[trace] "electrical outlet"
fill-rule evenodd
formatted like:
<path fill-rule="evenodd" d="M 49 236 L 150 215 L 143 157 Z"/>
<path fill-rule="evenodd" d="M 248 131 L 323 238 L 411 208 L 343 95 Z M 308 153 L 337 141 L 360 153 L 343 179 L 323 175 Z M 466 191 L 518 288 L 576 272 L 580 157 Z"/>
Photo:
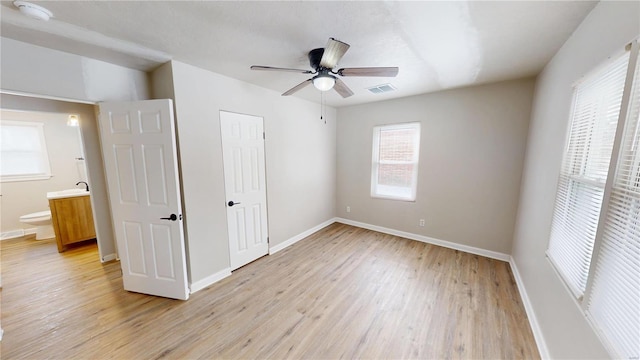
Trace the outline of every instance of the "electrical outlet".
<path fill-rule="evenodd" d="M 351 209 L 350 206 L 347 206 L 346 208 L 346 212 L 349 213 L 350 213 Z"/>
<path fill-rule="evenodd" d="M 425 219 L 420 219 L 419 221 L 419 225 L 420 227 L 424 227 L 425 225 Z"/>

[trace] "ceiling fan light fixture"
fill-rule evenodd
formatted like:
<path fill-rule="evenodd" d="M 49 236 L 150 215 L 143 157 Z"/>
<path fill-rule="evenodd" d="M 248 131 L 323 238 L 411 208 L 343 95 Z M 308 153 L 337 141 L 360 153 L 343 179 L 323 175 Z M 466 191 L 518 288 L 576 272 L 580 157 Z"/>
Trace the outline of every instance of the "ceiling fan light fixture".
<path fill-rule="evenodd" d="M 43 21 L 47 21 L 53 16 L 52 12 L 45 8 L 41 6 L 24 1 L 19 1 L 19 0 L 12 3 L 18 8 L 22 14 L 31 18 Z"/>
<path fill-rule="evenodd" d="M 334 76 L 327 74 L 320 74 L 316 76 L 315 76 L 312 81 L 315 88 L 321 91 L 326 91 L 330 90 L 334 87 L 336 80 L 335 76 Z"/>

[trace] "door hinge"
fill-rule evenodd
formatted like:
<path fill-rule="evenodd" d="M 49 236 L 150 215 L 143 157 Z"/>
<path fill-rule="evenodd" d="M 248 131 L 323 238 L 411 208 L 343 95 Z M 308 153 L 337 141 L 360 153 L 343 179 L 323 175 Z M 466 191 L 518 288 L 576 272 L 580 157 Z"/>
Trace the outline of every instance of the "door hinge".
<path fill-rule="evenodd" d="M 263 134 L 263 140 L 266 140 L 266 136 L 264 131 Z"/>
<path fill-rule="evenodd" d="M 269 237 L 267 237 L 267 238 L 267 242 L 269 245 L 270 241 Z"/>

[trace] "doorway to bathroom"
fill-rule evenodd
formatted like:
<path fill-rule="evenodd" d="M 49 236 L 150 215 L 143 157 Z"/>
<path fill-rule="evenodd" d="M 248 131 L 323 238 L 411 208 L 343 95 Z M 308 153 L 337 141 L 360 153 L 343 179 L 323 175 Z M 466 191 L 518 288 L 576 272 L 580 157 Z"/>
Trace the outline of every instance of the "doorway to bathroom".
<path fill-rule="evenodd" d="M 2 214 L 1 232 L 4 238 L 20 235 L 20 231 L 26 229 L 29 233 L 34 227 L 19 222 L 20 216 L 50 209 L 46 192 L 50 192 L 85 187 L 80 181 L 86 182 L 90 188 L 90 205 L 93 215 L 100 261 L 104 262 L 116 259 L 116 247 L 113 238 L 110 209 L 108 203 L 101 152 L 94 104 L 56 100 L 2 93 L 0 99 L 2 106 L 2 120 L 9 118 L 20 121 L 43 122 L 45 141 L 51 168 L 51 175 L 50 179 L 19 182 L 2 182 L 0 202 Z M 78 118 L 79 127 L 67 126 L 70 114 Z"/>

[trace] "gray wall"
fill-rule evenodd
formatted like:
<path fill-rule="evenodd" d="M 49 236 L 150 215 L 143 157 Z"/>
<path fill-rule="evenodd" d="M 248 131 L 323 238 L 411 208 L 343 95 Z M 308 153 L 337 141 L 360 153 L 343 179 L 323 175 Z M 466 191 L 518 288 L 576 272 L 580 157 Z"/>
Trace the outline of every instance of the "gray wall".
<path fill-rule="evenodd" d="M 538 323 L 552 358 L 607 358 L 608 354 L 570 294 L 551 267 L 545 255 L 549 237 L 558 177 L 567 128 L 572 95 L 572 84 L 615 53 L 619 53 L 627 43 L 640 34 L 640 2 L 613 2 L 605 1 L 598 4 L 540 74 L 537 81 L 532 112 L 512 256 L 522 278 Z"/>
<path fill-rule="evenodd" d="M 533 78 L 452 90 L 375 103 L 338 109 L 337 148 L 337 216 L 348 219 L 501 253 L 510 254 L 533 90 Z M 374 199 L 370 197 L 372 134 L 373 126 L 404 122 L 421 122 L 421 138 L 417 197 L 415 202 Z M 419 219 L 426 219 L 426 227 L 418 227 Z M 348 205 L 352 212 L 345 212 Z"/>
<path fill-rule="evenodd" d="M 120 101 L 148 99 L 148 82 L 146 73 L 97 60 L 25 43 L 6 38 L 0 38 L 0 45 L 2 49 L 0 53 L 1 70 L 1 86 L 3 90 L 95 102 L 104 101 Z"/>
<path fill-rule="evenodd" d="M 265 146 L 269 235 L 271 248 L 332 218 L 335 210 L 335 181 L 336 135 L 335 109 L 326 107 L 327 125 L 320 121 L 320 105 L 291 97 L 283 97 L 278 93 L 172 60 L 169 70 L 166 64 L 152 74 L 153 94 L 160 96 L 174 96 L 179 146 L 190 280 L 191 284 L 202 281 L 230 267 L 219 114 L 222 110 L 264 117 L 266 137 Z M 169 86 L 173 82 L 173 91 Z"/>

